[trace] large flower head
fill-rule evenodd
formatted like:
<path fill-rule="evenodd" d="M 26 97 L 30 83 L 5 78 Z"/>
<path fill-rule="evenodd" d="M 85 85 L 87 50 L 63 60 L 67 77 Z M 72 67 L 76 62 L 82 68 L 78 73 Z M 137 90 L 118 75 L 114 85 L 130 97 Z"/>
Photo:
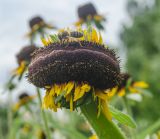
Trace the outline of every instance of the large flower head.
<path fill-rule="evenodd" d="M 119 95 L 117 96 L 122 96 L 120 97 L 124 96 L 129 93 L 139 93 L 143 91 L 140 89 L 145 89 L 149 87 L 149 86 L 146 82 L 142 81 L 137 81 L 133 80 L 131 76 L 127 73 L 123 73 L 119 76 L 121 76 L 121 81 L 119 85 L 114 88 L 112 88 L 110 93 L 113 95 L 116 93 Z"/>
<path fill-rule="evenodd" d="M 31 83 L 38 87 L 47 89 L 46 94 L 44 98 L 43 105 L 46 108 L 50 108 L 57 112 L 57 108 L 63 107 L 73 109 L 83 104 L 88 103 L 91 101 L 97 101 L 97 106 L 106 101 L 107 95 L 108 95 L 104 90 L 114 87 L 119 84 L 120 80 L 120 72 L 119 63 L 113 50 L 107 49 L 103 43 L 101 35 L 93 28 L 89 28 L 85 30 L 80 29 L 75 31 L 69 30 L 64 30 L 57 34 L 59 35 L 51 35 L 51 38 L 42 41 L 48 47 L 41 48 L 35 52 L 32 61 L 29 66 L 28 78 Z"/>
<path fill-rule="evenodd" d="M 97 11 L 95 7 L 92 3 L 87 3 L 87 4 L 80 6 L 79 6 L 77 11 L 78 13 L 79 21 L 76 22 L 77 27 L 78 26 L 83 24 L 86 23 L 86 24 L 91 22 L 95 24 L 98 29 L 104 29 L 103 25 L 102 24 L 103 21 L 105 21 L 105 17 L 97 13 Z"/>

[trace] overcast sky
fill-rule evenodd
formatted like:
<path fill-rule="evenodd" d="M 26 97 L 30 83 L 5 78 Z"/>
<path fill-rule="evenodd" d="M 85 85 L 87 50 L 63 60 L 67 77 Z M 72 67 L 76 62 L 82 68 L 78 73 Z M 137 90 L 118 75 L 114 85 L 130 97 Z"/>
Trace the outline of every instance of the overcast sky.
<path fill-rule="evenodd" d="M 9 72 L 17 66 L 16 64 L 15 55 L 19 50 L 19 49 L 28 44 L 29 41 L 24 36 L 28 29 L 28 25 L 27 21 L 35 15 L 41 15 L 45 20 L 54 24 L 61 28 L 64 27 L 69 26 L 77 20 L 77 14 L 76 12 L 78 5 L 83 4 L 88 2 L 88 0 L 0 0 L 0 87 L 8 78 Z M 121 27 L 127 18 L 127 14 L 125 8 L 126 0 L 92 0 L 96 7 L 99 13 L 106 15 L 107 21 L 106 25 L 105 42 L 111 44 L 118 45 L 119 41 L 118 38 L 118 34 Z"/>

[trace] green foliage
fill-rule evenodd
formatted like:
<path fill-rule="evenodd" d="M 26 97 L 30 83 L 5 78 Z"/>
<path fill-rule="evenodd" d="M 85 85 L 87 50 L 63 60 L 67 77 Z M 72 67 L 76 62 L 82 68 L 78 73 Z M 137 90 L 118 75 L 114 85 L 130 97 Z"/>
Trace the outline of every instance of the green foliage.
<path fill-rule="evenodd" d="M 142 5 L 138 5 L 134 10 L 136 11 L 134 16 L 131 16 L 132 24 L 133 25 L 129 26 L 125 25 L 123 30 L 121 34 L 121 38 L 127 51 L 127 56 L 128 60 L 127 61 L 126 68 L 128 69 L 129 73 L 131 73 L 135 80 L 143 80 L 149 83 L 150 85 L 150 91 L 153 95 L 153 98 L 145 98 L 142 103 L 139 104 L 134 106 L 133 109 L 134 116 L 136 117 L 139 122 L 143 119 L 144 121 L 145 119 L 148 124 L 147 125 L 153 121 L 160 117 L 160 113 L 159 109 L 160 101 L 159 103 L 160 97 L 160 89 L 159 85 L 160 77 L 159 70 L 160 72 L 160 66 L 159 62 L 160 58 L 160 5 L 158 1 L 159 0 L 157 0 L 153 6 L 151 7 L 146 6 Z"/>
<path fill-rule="evenodd" d="M 131 127 L 134 128 L 136 128 L 136 124 L 131 117 L 124 113 L 118 110 L 111 106 L 109 106 L 110 111 L 113 117 L 114 118 L 120 123 Z"/>

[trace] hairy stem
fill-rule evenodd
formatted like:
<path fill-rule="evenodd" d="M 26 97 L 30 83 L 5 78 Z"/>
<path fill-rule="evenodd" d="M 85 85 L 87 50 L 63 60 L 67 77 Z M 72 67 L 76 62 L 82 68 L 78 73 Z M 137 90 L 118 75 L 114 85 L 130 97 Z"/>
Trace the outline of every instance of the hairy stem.
<path fill-rule="evenodd" d="M 96 105 L 93 103 L 91 103 L 87 105 L 84 105 L 80 107 L 82 112 L 95 131 L 99 139 L 125 139 L 125 137 L 118 127 L 111 121 L 109 120 L 101 113 L 101 114 L 97 119 Z"/>

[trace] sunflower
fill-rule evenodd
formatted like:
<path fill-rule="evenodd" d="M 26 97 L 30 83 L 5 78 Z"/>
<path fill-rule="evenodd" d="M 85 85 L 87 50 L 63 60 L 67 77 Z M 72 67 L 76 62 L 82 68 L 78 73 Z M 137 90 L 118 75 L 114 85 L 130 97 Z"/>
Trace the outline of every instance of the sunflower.
<path fill-rule="evenodd" d="M 80 37 L 68 36 L 63 39 L 59 39 L 59 35 L 51 35 L 51 37 L 43 41 L 46 47 L 40 48 L 33 54 L 33 58 L 29 66 L 28 71 L 28 80 L 36 86 L 42 88 L 46 88 L 46 94 L 43 101 L 43 108 L 51 109 L 55 111 L 59 108 L 68 108 L 72 111 L 76 108 L 86 103 L 95 102 L 97 106 L 98 114 L 99 115 L 101 111 L 105 113 L 105 115 L 109 117 L 107 114 L 108 110 L 106 105 L 108 94 L 106 90 L 114 87 L 119 84 L 120 80 L 120 73 L 119 62 L 113 50 L 107 49 L 103 43 L 101 35 L 93 28 L 89 27 L 89 28 L 85 30 L 79 29 L 75 31 L 68 30 L 61 32 L 62 37 L 64 32 L 66 35 L 66 31 L 68 32 L 68 35 L 80 33 L 84 35 Z"/>
<path fill-rule="evenodd" d="M 38 16 L 33 17 L 32 20 L 31 18 L 29 22 L 30 32 L 26 35 L 30 37 L 31 37 L 31 38 L 35 36 L 36 33 L 44 34 L 44 30 L 47 29 L 53 29 L 57 28 L 53 26 L 52 25 L 45 22 L 42 17 Z"/>
<path fill-rule="evenodd" d="M 13 110 L 16 111 L 22 106 L 23 106 L 29 102 L 30 102 L 37 96 L 31 96 L 27 94 L 29 93 L 24 92 L 20 94 L 19 97 L 19 101 L 14 105 Z"/>
<path fill-rule="evenodd" d="M 104 16 L 97 13 L 96 9 L 92 3 L 88 3 L 84 5 L 78 7 L 78 13 L 79 21 L 78 21 L 74 24 L 77 26 L 79 26 L 85 23 L 87 24 L 92 22 L 93 23 L 95 24 L 97 28 L 103 30 L 104 28 L 102 24 L 102 22 L 104 22 L 106 20 Z"/>
<path fill-rule="evenodd" d="M 37 48 L 38 47 L 31 45 L 27 46 L 26 46 L 20 50 L 20 52 L 16 55 L 17 59 L 17 62 L 19 66 L 17 66 L 19 67 L 15 69 L 17 70 L 14 70 L 14 75 L 19 76 L 19 78 L 21 78 L 23 74 L 27 68 L 27 67 L 30 62 L 32 57 L 32 54 Z"/>
<path fill-rule="evenodd" d="M 146 82 L 142 81 L 136 81 L 132 80 L 131 76 L 127 73 L 123 73 L 122 75 L 121 73 L 121 77 L 122 79 L 120 84 L 114 88 L 111 89 L 109 93 L 112 94 L 113 97 L 117 92 L 117 95 L 122 97 L 126 95 L 127 92 L 132 93 L 140 93 L 141 91 L 141 89 L 145 89 L 149 87 L 149 86 Z"/>

